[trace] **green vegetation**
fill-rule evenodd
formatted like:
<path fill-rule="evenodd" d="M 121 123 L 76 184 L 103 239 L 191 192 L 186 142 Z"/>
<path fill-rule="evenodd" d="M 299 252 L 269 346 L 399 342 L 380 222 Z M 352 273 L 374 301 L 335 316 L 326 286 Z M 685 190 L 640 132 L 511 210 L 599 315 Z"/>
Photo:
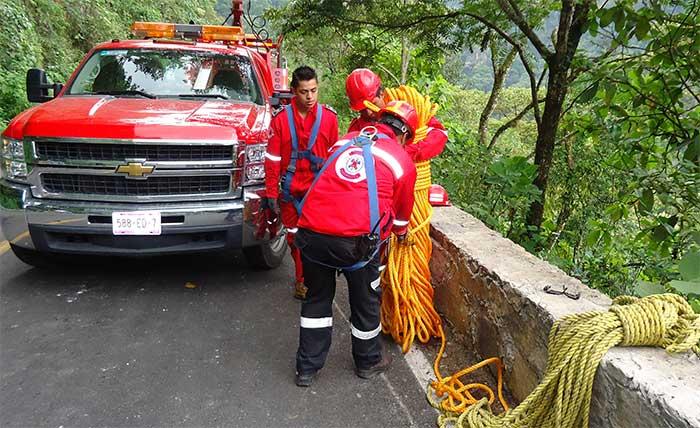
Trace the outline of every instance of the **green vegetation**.
<path fill-rule="evenodd" d="M 440 104 L 438 115 L 451 132 L 445 153 L 433 162 L 434 180 L 446 186 L 453 202 L 535 254 L 610 295 L 672 291 L 682 294 L 700 311 L 700 13 L 700 5 L 691 0 L 622 0 L 601 5 L 593 0 L 471 0 L 463 3 L 444 0 L 371 0 L 351 3 L 338 0 L 269 0 L 252 3 L 252 14 L 265 13 L 271 34 L 285 33 L 284 51 L 291 69 L 303 63 L 317 68 L 322 84 L 321 100 L 337 108 L 343 130 L 352 118 L 344 93 L 344 79 L 352 68 L 368 67 L 381 74 L 386 86 L 410 83 Z M 0 86 L 0 126 L 27 106 L 23 85 L 27 67 L 43 67 L 54 81 L 65 81 L 85 52 L 97 42 L 127 36 L 130 22 L 138 20 L 221 23 L 227 14 L 230 1 L 152 2 L 9 0 L 0 4 L 0 15 L 7 29 L 0 36 L 0 67 L 4 78 Z"/>

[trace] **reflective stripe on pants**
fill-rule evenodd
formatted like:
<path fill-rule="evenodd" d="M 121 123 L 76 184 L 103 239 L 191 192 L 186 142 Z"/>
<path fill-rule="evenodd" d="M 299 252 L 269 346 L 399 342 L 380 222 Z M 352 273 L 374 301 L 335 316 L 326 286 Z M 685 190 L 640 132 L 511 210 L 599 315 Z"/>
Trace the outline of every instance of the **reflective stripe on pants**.
<path fill-rule="evenodd" d="M 316 234 L 300 229 L 297 235 L 297 243 L 302 253 L 302 260 L 305 278 L 305 284 L 308 288 L 306 300 L 302 303 L 301 314 L 303 319 L 323 319 L 332 317 L 332 303 L 335 295 L 336 283 L 336 270 L 309 260 L 309 258 L 327 264 L 337 266 L 348 266 L 358 261 L 355 255 L 356 243 L 351 239 Z M 381 360 L 382 348 L 380 337 L 380 306 L 381 288 L 378 284 L 379 272 L 379 262 L 375 259 L 364 267 L 352 272 L 343 272 L 348 282 L 351 313 L 352 352 L 355 365 L 359 368 L 367 368 Z M 301 373 L 315 372 L 323 367 L 331 345 L 332 327 L 321 327 L 322 321 L 314 321 L 315 329 L 301 326 L 299 347 L 297 353 L 297 370 Z M 310 257 L 305 259 L 304 253 Z"/>

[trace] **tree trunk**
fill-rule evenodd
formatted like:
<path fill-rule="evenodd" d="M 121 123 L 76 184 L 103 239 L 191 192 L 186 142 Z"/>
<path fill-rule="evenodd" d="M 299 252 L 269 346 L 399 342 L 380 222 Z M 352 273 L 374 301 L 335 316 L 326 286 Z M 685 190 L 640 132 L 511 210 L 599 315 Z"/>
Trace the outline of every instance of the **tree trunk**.
<path fill-rule="evenodd" d="M 549 172 L 551 166 L 558 127 L 568 86 L 567 77 L 568 68 L 563 68 L 558 64 L 552 64 L 550 68 L 547 91 L 542 119 L 538 131 L 538 137 L 536 141 L 534 164 L 538 167 L 537 175 L 533 183 L 541 192 L 540 198 L 531 203 L 527 217 L 527 225 L 539 228 L 543 221 Z"/>
<path fill-rule="evenodd" d="M 402 39 L 401 63 L 401 84 L 405 84 L 407 80 L 408 69 L 410 58 L 410 50 L 409 50 L 407 37 L 403 36 Z"/>
<path fill-rule="evenodd" d="M 478 127 L 479 139 L 481 146 L 488 146 L 488 121 L 495 108 L 497 100 L 502 90 L 503 84 L 517 53 L 515 48 L 511 49 L 502 63 L 498 65 L 497 51 L 497 47 L 491 46 L 491 57 L 494 76 L 493 86 L 486 104 L 481 114 Z"/>

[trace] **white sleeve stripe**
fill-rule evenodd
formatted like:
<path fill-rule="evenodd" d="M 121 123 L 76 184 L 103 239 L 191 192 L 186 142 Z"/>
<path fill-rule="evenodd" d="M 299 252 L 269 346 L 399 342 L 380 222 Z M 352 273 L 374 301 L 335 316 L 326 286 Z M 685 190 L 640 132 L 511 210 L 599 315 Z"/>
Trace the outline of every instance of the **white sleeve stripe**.
<path fill-rule="evenodd" d="M 287 233 L 294 234 L 298 232 L 298 228 L 290 228 L 286 230 L 289 232 Z"/>
<path fill-rule="evenodd" d="M 348 142 L 350 140 L 344 139 L 342 140 L 337 141 L 334 145 L 329 148 L 329 152 L 330 151 L 335 148 L 338 147 L 342 146 Z"/>
<path fill-rule="evenodd" d="M 275 156 L 271 154 L 267 153 L 265 153 L 265 157 L 270 160 L 276 162 L 278 162 L 282 160 L 283 159 L 279 156 Z"/>
<path fill-rule="evenodd" d="M 373 290 L 375 290 L 379 287 L 381 279 L 382 278 L 377 278 L 377 279 L 371 282 L 370 285 Z"/>
<path fill-rule="evenodd" d="M 396 218 L 393 222 L 394 225 L 397 226 L 405 226 L 409 224 L 409 221 L 400 220 L 396 220 Z"/>
<path fill-rule="evenodd" d="M 428 133 L 433 131 L 434 130 L 441 132 L 445 135 L 448 136 L 448 134 L 447 130 L 445 130 L 437 128 L 432 127 L 428 127 Z"/>
<path fill-rule="evenodd" d="M 381 323 L 376 329 L 369 331 L 362 331 L 358 329 L 353 325 L 351 323 L 351 332 L 353 336 L 359 339 L 364 340 L 368 340 L 377 337 L 381 331 Z"/>
<path fill-rule="evenodd" d="M 386 265 L 380 265 L 378 271 L 380 272 L 384 271 L 386 267 Z"/>
<path fill-rule="evenodd" d="M 404 173 L 403 169 L 400 164 L 392 155 L 385 151 L 375 146 L 372 146 L 372 151 L 375 155 L 383 160 L 390 168 L 393 172 L 396 179 L 400 179 Z"/>
<path fill-rule="evenodd" d="M 322 328 L 332 327 L 332 317 L 312 318 L 300 317 L 300 327 L 303 328 L 313 329 Z"/>

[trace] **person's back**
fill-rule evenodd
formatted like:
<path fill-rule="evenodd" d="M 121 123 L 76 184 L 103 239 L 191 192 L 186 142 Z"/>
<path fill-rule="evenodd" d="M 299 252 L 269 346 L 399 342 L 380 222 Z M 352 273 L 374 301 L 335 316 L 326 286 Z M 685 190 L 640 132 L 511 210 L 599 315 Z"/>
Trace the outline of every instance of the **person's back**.
<path fill-rule="evenodd" d="M 383 240 L 390 233 L 396 219 L 401 225 L 407 224 L 413 205 L 413 187 L 416 175 L 415 165 L 395 139 L 394 133 L 385 125 L 377 124 L 378 136 L 370 148 L 374 158 L 380 225 L 370 225 L 368 181 L 361 147 L 354 145 L 349 146 L 329 164 L 307 195 L 298 226 L 319 233 L 347 237 L 359 236 L 373 232 L 378 232 Z M 331 156 L 348 142 L 358 136 L 361 132 L 351 132 L 341 138 L 331 149 Z M 335 212 L 343 215 L 328 215 Z"/>

